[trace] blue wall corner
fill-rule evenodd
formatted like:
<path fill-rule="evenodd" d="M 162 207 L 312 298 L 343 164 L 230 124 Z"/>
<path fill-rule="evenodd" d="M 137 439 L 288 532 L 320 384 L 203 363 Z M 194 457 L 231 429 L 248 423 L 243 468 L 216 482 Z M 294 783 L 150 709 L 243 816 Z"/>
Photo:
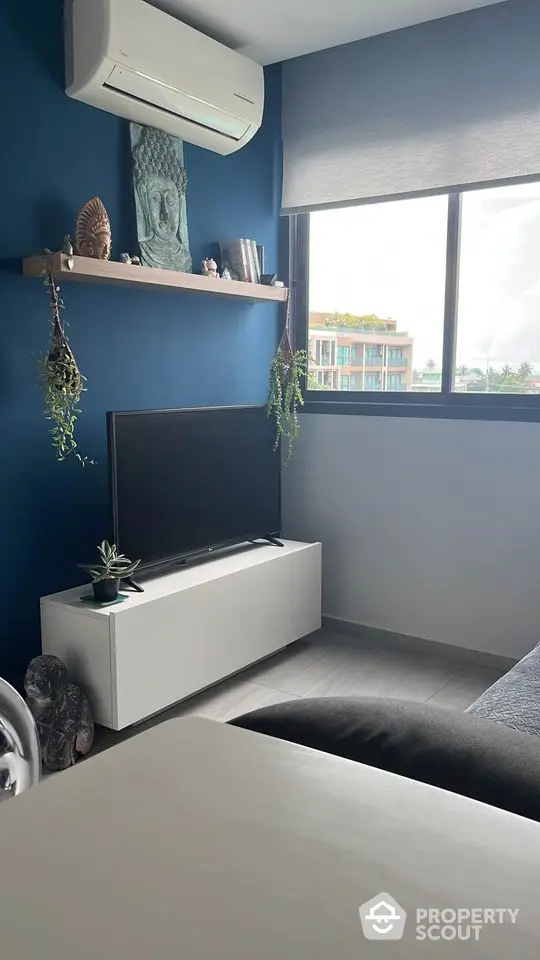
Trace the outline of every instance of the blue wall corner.
<path fill-rule="evenodd" d="M 46 347 L 49 330 L 48 298 L 41 283 L 20 276 L 20 258 L 60 246 L 64 233 L 73 232 L 77 211 L 90 196 L 99 195 L 107 207 L 113 229 L 113 257 L 136 248 L 127 122 L 67 98 L 63 90 L 62 0 L 5 0 L 0 9 L 0 87 L 3 92 L 3 121 L 0 142 L 0 296 L 3 330 L 0 346 L 0 419 L 2 438 L 0 481 L 3 532 L 0 565 L 0 675 L 19 682 L 28 659 L 39 652 L 39 596 L 73 585 L 79 578 L 75 564 L 92 556 L 95 544 L 109 533 L 105 414 L 107 410 L 264 402 L 279 320 L 275 305 L 242 305 L 190 295 L 68 284 L 63 289 L 70 338 L 80 366 L 89 382 L 77 433 L 82 452 L 98 459 L 98 466 L 83 468 L 75 461 L 58 464 L 49 443 L 35 371 L 35 358 Z M 267 95 L 263 128 L 240 153 L 224 158 L 186 143 L 185 160 L 189 180 L 187 201 L 191 252 L 195 266 L 220 238 L 245 236 L 264 244 L 268 271 L 277 269 L 281 186 L 281 71 L 278 65 L 266 70 Z"/>

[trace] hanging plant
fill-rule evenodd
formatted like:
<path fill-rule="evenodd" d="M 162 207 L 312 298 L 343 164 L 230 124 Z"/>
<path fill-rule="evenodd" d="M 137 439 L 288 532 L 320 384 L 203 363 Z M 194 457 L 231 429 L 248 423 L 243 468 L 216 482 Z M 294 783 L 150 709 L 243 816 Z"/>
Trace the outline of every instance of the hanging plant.
<path fill-rule="evenodd" d="M 300 428 L 299 419 L 299 409 L 304 403 L 302 388 L 304 379 L 308 371 L 308 353 L 301 348 L 293 352 L 290 336 L 290 307 L 288 301 L 285 326 L 282 337 L 271 364 L 269 393 L 267 403 L 267 414 L 275 418 L 276 427 L 275 450 L 281 445 L 286 444 L 283 467 L 289 462 L 292 456 L 294 442 L 298 437 Z"/>
<path fill-rule="evenodd" d="M 47 268 L 47 273 L 44 284 L 49 293 L 51 313 L 51 338 L 48 352 L 39 358 L 38 367 L 43 393 L 45 418 L 52 421 L 51 435 L 52 445 L 56 452 L 57 460 L 62 461 L 72 454 L 82 465 L 95 463 L 78 452 L 75 436 L 75 429 L 81 396 L 85 389 L 85 379 L 79 369 L 60 318 L 60 310 L 65 308 L 49 261 Z"/>

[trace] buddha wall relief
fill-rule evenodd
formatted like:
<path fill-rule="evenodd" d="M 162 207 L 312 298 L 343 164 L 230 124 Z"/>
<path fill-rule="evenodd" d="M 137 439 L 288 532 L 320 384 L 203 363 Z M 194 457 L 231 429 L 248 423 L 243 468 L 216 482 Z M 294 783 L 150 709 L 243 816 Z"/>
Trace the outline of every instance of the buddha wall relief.
<path fill-rule="evenodd" d="M 192 262 L 189 250 L 186 204 L 186 193 L 187 179 L 183 161 L 183 142 L 164 132 L 137 124 L 130 123 L 137 224 L 137 232 L 143 266 L 156 267 L 183 272 L 191 272 Z"/>

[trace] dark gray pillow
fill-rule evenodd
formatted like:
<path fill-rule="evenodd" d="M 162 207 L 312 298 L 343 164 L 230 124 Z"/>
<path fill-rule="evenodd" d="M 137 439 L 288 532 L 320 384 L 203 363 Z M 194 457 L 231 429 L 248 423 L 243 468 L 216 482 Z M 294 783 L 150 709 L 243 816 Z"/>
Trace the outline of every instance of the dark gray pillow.
<path fill-rule="evenodd" d="M 234 725 L 376 767 L 442 788 L 539 821 L 540 817 L 540 738 L 508 729 L 499 724 L 426 704 L 382 698 L 322 698 L 293 701 L 260 709 L 231 721 Z"/>

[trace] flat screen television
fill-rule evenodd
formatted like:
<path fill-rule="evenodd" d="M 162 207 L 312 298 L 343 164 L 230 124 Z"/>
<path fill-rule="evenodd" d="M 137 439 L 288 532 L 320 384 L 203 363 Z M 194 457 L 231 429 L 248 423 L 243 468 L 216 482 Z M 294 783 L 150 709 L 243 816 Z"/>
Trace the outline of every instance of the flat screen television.
<path fill-rule="evenodd" d="M 280 455 L 273 450 L 275 426 L 262 405 L 229 407 L 108 413 L 109 459 L 114 538 L 121 551 L 133 559 L 141 559 L 141 570 L 146 570 L 246 541 L 279 536 L 281 524 L 280 493 Z"/>

